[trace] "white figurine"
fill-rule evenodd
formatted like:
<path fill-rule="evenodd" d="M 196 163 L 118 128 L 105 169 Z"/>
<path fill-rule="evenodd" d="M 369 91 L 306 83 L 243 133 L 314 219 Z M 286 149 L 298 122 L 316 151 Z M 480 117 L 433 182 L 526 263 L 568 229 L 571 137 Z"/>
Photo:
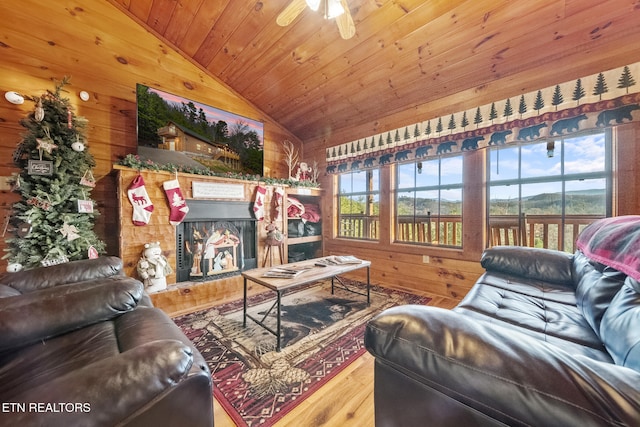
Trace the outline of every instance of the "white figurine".
<path fill-rule="evenodd" d="M 173 271 L 166 258 L 162 255 L 162 251 L 159 242 L 145 244 L 143 253 L 137 264 L 137 270 L 145 285 L 147 292 L 156 292 L 167 288 L 166 276 L 172 273 Z"/>

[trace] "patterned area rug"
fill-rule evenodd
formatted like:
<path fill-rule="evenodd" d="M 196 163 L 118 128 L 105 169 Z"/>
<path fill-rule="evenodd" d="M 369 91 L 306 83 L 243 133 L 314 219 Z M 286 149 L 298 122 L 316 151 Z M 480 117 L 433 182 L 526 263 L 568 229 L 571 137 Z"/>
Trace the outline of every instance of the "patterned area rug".
<path fill-rule="evenodd" d="M 282 303 L 282 350 L 276 353 L 276 337 L 248 319 L 246 328 L 243 327 L 243 301 L 239 300 L 174 319 L 207 360 L 213 376 L 214 396 L 238 426 L 271 426 L 365 352 L 363 339 L 366 322 L 376 314 L 389 307 L 405 304 L 427 304 L 429 299 L 408 293 L 371 286 L 371 304 L 367 308 L 366 297 L 347 292 L 336 286 L 335 295 L 331 294 L 330 281 L 323 281 L 285 294 Z M 249 313 L 261 320 L 275 301 L 275 292 L 265 292 L 250 298 Z M 361 292 L 367 291 L 364 284 L 343 279 L 348 286 Z M 264 321 L 276 330 L 275 309 Z"/>

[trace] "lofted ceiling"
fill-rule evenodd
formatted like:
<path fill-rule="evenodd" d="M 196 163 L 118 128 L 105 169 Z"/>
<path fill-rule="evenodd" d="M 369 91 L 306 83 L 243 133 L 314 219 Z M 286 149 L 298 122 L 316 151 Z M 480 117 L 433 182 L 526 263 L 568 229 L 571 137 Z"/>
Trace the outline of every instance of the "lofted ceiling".
<path fill-rule="evenodd" d="M 343 41 L 334 21 L 324 20 L 321 15 L 306 8 L 290 26 L 283 27 L 276 25 L 276 18 L 292 0 L 109 0 L 125 13 L 252 103 L 303 141 L 328 146 L 395 128 L 436 116 L 470 108 L 640 60 L 640 0 L 347 0 L 356 29 L 355 37 Z"/>

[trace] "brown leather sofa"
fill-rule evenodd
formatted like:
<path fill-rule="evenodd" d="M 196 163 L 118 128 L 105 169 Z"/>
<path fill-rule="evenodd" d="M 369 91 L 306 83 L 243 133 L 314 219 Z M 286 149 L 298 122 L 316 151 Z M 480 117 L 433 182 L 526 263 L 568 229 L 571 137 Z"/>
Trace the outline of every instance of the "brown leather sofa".
<path fill-rule="evenodd" d="M 594 426 L 640 426 L 640 284 L 637 279 L 640 248 L 640 217 L 635 217 L 635 235 L 623 234 L 621 245 L 634 264 L 626 273 L 588 257 L 579 249 L 574 254 L 524 247 L 494 247 L 485 251 L 480 262 L 486 271 L 459 305 L 452 310 L 417 305 L 392 308 L 380 314 L 368 324 L 365 335 L 366 348 L 375 356 L 375 408 L 376 426 Z M 602 242 L 611 231 L 605 227 L 600 230 Z"/>
<path fill-rule="evenodd" d="M 0 276 L 0 411 L 0 426 L 213 426 L 212 385 L 209 370 L 203 358 L 181 331 L 165 313 L 153 307 L 140 282 L 122 274 L 122 261 L 114 257 L 102 257 L 97 259 L 77 261 Z"/>

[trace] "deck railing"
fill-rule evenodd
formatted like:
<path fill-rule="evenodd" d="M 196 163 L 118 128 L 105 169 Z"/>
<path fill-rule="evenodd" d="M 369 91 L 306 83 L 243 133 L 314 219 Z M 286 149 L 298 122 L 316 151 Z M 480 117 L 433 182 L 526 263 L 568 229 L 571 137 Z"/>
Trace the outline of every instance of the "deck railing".
<path fill-rule="evenodd" d="M 562 215 L 528 215 L 520 217 L 516 215 L 494 215 L 489 218 L 489 246 L 500 245 L 517 245 L 562 250 L 573 253 L 576 239 L 579 233 L 588 225 L 596 220 L 605 217 L 600 215 Z M 449 246 L 461 246 L 462 232 L 462 216 L 448 215 L 439 216 L 429 215 L 423 216 L 398 216 L 395 241 L 415 243 L 426 243 Z M 365 216 L 357 214 L 347 215 L 342 214 L 340 221 L 339 237 L 344 237 L 366 239 L 378 239 L 380 226 L 378 217 Z"/>

